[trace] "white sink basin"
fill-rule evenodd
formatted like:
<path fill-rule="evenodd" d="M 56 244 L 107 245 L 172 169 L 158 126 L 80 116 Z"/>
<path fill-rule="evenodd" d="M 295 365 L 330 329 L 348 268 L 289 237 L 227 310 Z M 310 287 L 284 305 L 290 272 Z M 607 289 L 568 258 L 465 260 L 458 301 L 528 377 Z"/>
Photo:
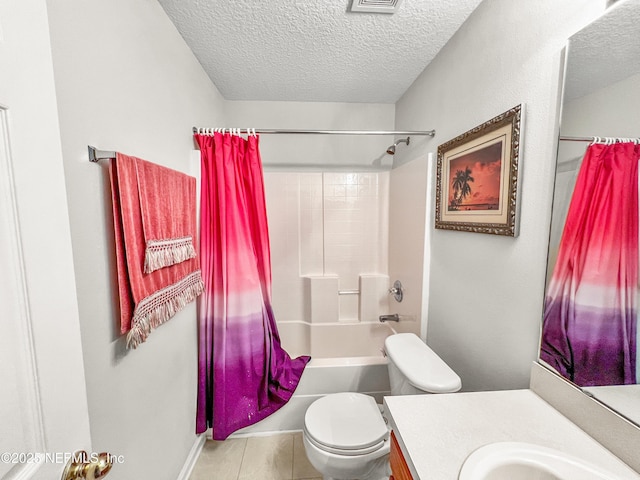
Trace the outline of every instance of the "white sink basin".
<path fill-rule="evenodd" d="M 554 449 L 528 443 L 518 442 L 500 442 L 484 446 L 473 452 L 465 461 L 459 473 L 458 480 L 609 480 L 624 480 L 620 476 L 607 471 L 585 460 Z"/>

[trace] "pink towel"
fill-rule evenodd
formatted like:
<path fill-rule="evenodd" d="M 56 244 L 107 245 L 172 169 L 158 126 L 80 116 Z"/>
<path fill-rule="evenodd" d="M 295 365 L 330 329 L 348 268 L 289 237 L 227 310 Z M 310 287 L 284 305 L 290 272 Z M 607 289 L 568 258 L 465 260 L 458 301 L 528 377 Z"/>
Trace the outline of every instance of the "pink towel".
<path fill-rule="evenodd" d="M 127 348 L 135 348 L 145 341 L 153 329 L 167 321 L 202 292 L 204 286 L 202 280 L 193 239 L 196 230 L 195 179 L 179 172 L 136 158 L 117 153 L 117 157 L 110 164 L 114 219 L 114 224 L 121 317 L 121 334 L 127 333 Z M 149 268 L 149 249 L 161 260 L 152 260 L 153 268 Z"/>
<path fill-rule="evenodd" d="M 144 272 L 150 273 L 158 269 L 175 264 L 197 256 L 193 244 L 194 223 L 190 221 L 190 209 L 194 208 L 195 191 L 195 179 L 171 169 L 162 167 L 140 159 L 136 159 L 135 164 L 136 168 L 145 243 L 146 242 Z"/>

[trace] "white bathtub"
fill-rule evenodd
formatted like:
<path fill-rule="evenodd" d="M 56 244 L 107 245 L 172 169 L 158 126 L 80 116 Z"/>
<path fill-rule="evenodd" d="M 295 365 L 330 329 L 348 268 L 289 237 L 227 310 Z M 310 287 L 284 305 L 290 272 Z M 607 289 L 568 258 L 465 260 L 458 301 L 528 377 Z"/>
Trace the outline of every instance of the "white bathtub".
<path fill-rule="evenodd" d="M 387 360 L 382 351 L 385 338 L 394 332 L 387 325 L 378 323 L 341 323 L 314 325 L 303 322 L 280 322 L 278 326 L 283 346 L 292 357 L 311 353 L 312 359 L 305 369 L 299 385 L 291 400 L 276 413 L 256 424 L 236 432 L 233 436 L 239 436 L 281 431 L 302 430 L 305 411 L 313 401 L 327 394 L 350 391 L 369 394 L 375 397 L 378 403 L 382 403 L 382 397 L 390 394 Z"/>

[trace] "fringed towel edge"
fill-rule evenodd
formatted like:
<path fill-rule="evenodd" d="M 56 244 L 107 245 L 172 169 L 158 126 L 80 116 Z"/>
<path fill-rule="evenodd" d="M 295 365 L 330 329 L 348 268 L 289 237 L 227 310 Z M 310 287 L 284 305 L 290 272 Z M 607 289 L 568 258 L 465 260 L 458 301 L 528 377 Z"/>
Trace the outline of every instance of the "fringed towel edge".
<path fill-rule="evenodd" d="M 144 269 L 144 273 L 151 273 L 156 270 L 176 264 L 192 258 L 196 258 L 196 253 L 191 236 L 171 239 L 155 240 L 150 240 L 146 242 Z"/>
<path fill-rule="evenodd" d="M 136 348 L 147 339 L 153 329 L 166 322 L 204 291 L 204 283 L 201 276 L 201 270 L 191 273 L 178 282 L 155 292 L 139 302 L 135 309 L 131 324 L 131 329 L 127 335 L 126 343 L 128 348 Z"/>

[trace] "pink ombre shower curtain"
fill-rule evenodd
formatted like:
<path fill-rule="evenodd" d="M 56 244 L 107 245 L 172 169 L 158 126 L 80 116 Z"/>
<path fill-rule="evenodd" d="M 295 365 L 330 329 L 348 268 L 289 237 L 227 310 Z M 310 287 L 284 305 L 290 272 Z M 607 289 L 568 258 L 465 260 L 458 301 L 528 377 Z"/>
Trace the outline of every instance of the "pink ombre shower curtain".
<path fill-rule="evenodd" d="M 196 426 L 197 433 L 204 432 L 209 426 L 213 427 L 213 439 L 223 440 L 236 430 L 260 421 L 282 407 L 291 397 L 310 358 L 305 356 L 293 359 L 282 349 L 271 305 L 271 266 L 262 171 L 257 135 L 251 136 L 246 140 L 236 134 L 195 135 L 201 151 L 201 268 L 205 286 L 199 307 L 199 379 Z"/>
<path fill-rule="evenodd" d="M 631 384 L 636 382 L 636 347 L 638 267 L 638 160 L 640 156 L 640 147 L 632 143 L 592 144 L 588 147 L 577 179 L 559 249 L 557 261 L 547 290 L 541 348 L 541 359 L 555 368 L 559 373 L 581 386 Z"/>

